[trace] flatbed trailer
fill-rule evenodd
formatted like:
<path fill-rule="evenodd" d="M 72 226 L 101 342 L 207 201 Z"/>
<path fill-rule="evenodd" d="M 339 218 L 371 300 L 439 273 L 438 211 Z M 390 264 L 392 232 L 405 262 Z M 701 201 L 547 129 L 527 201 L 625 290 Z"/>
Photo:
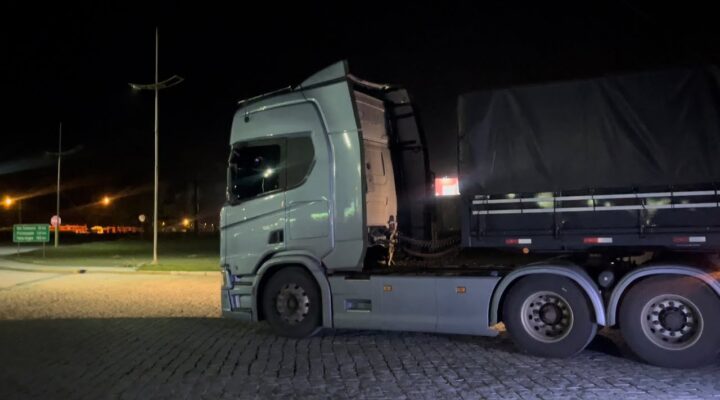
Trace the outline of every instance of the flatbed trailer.
<path fill-rule="evenodd" d="M 716 360 L 720 346 L 720 294 L 718 251 L 717 191 L 698 181 L 708 176 L 718 178 L 714 165 L 686 180 L 692 189 L 605 191 L 605 185 L 570 189 L 554 185 L 552 167 L 542 174 L 549 186 L 535 187 L 533 179 L 513 183 L 471 170 L 483 162 L 469 163 L 461 151 L 462 237 L 431 240 L 431 188 L 428 151 L 408 94 L 403 88 L 366 82 L 350 74 L 344 61 L 318 72 L 299 85 L 243 101 L 233 120 L 228 171 L 228 201 L 221 213 L 222 312 L 225 317 L 255 321 L 266 320 L 277 334 L 304 338 L 323 328 L 403 330 L 496 336 L 501 321 L 520 350 L 540 356 L 567 357 L 583 350 L 601 327 L 618 327 L 637 356 L 654 365 L 689 368 Z M 461 141 L 473 139 L 472 130 L 493 131 L 482 121 L 466 131 Z M 684 213 L 687 223 L 679 227 L 674 213 Z M 667 182 L 647 182 L 654 188 Z"/>
<path fill-rule="evenodd" d="M 461 95 L 458 104 L 459 128 L 459 166 L 461 190 L 464 202 L 463 243 L 467 247 L 501 248 L 507 244 L 528 248 L 534 251 L 557 251 L 583 252 L 613 248 L 660 249 L 695 252 L 717 252 L 720 241 L 720 163 L 716 162 L 720 141 L 720 71 L 716 66 L 662 70 L 491 90 Z"/>

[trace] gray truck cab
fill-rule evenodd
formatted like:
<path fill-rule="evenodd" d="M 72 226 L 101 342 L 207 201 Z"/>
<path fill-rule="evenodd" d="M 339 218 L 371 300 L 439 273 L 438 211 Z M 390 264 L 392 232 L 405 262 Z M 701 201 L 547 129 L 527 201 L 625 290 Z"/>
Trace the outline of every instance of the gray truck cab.
<path fill-rule="evenodd" d="M 398 210 L 398 198 L 420 199 L 426 195 L 428 178 L 427 159 L 423 139 L 417 127 L 407 94 L 403 89 L 363 81 L 350 75 L 346 62 L 339 62 L 313 75 L 297 86 L 242 101 L 232 123 L 226 204 L 221 210 L 221 261 L 227 281 L 253 280 L 262 273 L 261 269 L 282 257 L 300 257 L 326 272 L 362 271 L 368 248 L 387 246 L 388 238 L 400 223 L 409 231 L 421 232 L 424 228 L 424 210 L 419 201 L 403 210 Z M 252 299 L 249 295 L 223 295 L 223 310 L 242 310 L 252 314 Z M 406 171 L 396 180 L 396 165 Z"/>

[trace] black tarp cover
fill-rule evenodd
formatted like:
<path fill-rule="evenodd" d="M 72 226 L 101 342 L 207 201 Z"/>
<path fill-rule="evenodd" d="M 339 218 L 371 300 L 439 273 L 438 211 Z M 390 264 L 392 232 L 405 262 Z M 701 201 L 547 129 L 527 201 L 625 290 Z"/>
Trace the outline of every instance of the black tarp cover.
<path fill-rule="evenodd" d="M 459 171 L 462 195 L 539 192 L 715 183 L 720 182 L 720 70 L 713 66 L 691 69 L 677 69 L 504 89 L 472 93 L 460 96 L 458 106 L 459 128 Z"/>

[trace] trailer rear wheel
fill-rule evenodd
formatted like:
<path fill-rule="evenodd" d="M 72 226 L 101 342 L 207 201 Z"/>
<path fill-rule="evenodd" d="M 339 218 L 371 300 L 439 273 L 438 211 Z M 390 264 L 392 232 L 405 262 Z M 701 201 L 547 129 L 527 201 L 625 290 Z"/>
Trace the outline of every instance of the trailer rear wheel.
<path fill-rule="evenodd" d="M 302 267 L 284 267 L 272 276 L 263 290 L 262 304 L 265 317 L 271 327 L 276 334 L 283 336 L 298 338 L 310 336 L 320 329 L 321 313 L 321 298 L 316 282 Z"/>
<path fill-rule="evenodd" d="M 628 291 L 622 301 L 619 312 L 620 329 L 625 340 L 633 352 L 644 361 L 659 366 L 679 368 L 690 368 L 705 365 L 715 360 L 720 350 L 720 320 L 716 317 L 720 306 L 720 298 L 703 283 L 691 277 L 656 276 L 642 280 Z"/>
<path fill-rule="evenodd" d="M 503 312 L 503 319 L 509 334 L 519 349 L 530 354 L 547 357 L 569 357 L 583 350 L 594 337 L 597 331 L 597 326 L 593 320 L 591 307 L 585 293 L 571 279 L 545 274 L 523 278 L 514 285 L 504 301 Z"/>

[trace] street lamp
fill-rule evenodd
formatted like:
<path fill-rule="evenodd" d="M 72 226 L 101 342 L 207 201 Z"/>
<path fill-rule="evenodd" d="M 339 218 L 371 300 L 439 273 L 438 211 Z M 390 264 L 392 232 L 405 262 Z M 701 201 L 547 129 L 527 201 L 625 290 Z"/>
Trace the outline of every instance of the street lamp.
<path fill-rule="evenodd" d="M 159 153 L 158 149 L 159 137 L 158 113 L 159 95 L 159 90 L 169 88 L 182 82 L 184 78 L 175 75 L 161 82 L 158 81 L 158 69 L 159 37 L 158 30 L 156 27 L 155 34 L 155 80 L 153 84 L 142 84 L 128 83 L 133 90 L 153 90 L 155 94 L 154 113 L 154 131 L 155 157 L 154 180 L 153 237 L 153 259 L 152 264 L 158 264 L 157 249 L 157 236 L 158 230 L 157 226 L 158 218 L 158 197 L 159 175 Z"/>
<path fill-rule="evenodd" d="M 13 198 L 7 195 L 3 198 L 2 203 L 6 209 L 10 209 L 16 202 L 18 205 L 18 224 L 22 224 L 22 199 L 18 197 L 19 198 Z"/>

